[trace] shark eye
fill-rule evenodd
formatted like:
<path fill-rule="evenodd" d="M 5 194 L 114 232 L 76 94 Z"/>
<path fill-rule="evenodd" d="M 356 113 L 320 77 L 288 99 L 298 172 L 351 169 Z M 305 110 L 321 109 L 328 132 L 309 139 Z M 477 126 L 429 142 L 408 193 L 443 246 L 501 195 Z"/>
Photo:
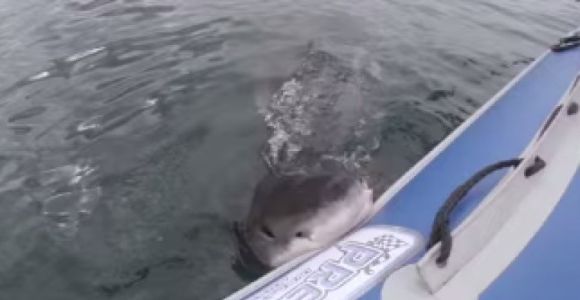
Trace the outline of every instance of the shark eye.
<path fill-rule="evenodd" d="M 305 238 L 306 236 L 306 235 L 303 231 L 300 231 L 296 232 L 295 236 L 299 238 Z"/>
<path fill-rule="evenodd" d="M 268 237 L 272 239 L 276 237 L 275 236 L 272 232 L 267 226 L 263 225 L 262 224 L 261 229 L 262 233 Z"/>

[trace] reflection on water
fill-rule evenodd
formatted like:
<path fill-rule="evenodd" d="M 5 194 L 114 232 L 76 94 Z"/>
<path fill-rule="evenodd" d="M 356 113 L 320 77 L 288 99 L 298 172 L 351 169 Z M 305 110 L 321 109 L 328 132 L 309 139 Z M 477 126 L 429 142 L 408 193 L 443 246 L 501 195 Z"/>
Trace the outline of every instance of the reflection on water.
<path fill-rule="evenodd" d="M 271 135 L 260 109 L 276 103 L 276 93 L 293 82 L 291 76 L 305 59 L 304 52 L 311 41 L 320 46 L 356 76 L 345 79 L 358 89 L 332 87 L 346 81 L 322 82 L 319 91 L 359 100 L 370 113 L 367 118 L 353 118 L 354 129 L 334 140 L 300 139 L 327 149 L 341 145 L 334 158 L 349 160 L 353 152 L 367 167 L 377 186 L 384 189 L 562 34 L 578 25 L 578 5 L 570 1 L 448 1 L 440 4 L 429 1 L 219 1 L 93 0 L 57 1 L 21 0 L 0 5 L 0 151 L 0 299 L 218 299 L 246 284 L 230 268 L 235 247 L 230 224 L 244 215 L 255 183 L 266 172 L 260 154 Z M 298 133 L 305 128 L 293 116 L 280 118 Z"/>

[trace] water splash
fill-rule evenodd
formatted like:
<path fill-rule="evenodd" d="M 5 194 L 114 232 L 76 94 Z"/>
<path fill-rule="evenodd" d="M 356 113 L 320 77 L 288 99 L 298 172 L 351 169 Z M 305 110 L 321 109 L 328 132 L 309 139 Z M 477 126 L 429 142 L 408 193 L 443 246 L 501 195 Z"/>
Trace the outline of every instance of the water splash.
<path fill-rule="evenodd" d="M 26 181 L 28 186 L 33 187 L 32 195 L 40 204 L 41 214 L 45 219 L 48 226 L 48 230 L 59 236 L 71 238 L 78 231 L 78 227 L 82 217 L 90 215 L 98 203 L 101 193 L 100 187 L 93 184 L 96 168 L 89 163 L 85 162 L 83 163 L 67 165 L 44 171 L 41 172 L 35 176 L 29 177 Z"/>
<path fill-rule="evenodd" d="M 312 134 L 308 120 L 306 105 L 309 100 L 308 97 L 302 97 L 301 93 L 302 85 L 294 78 L 283 84 L 279 94 L 276 94 L 271 104 L 268 109 L 262 111 L 267 124 L 272 130 L 272 135 L 268 140 L 270 150 L 269 154 L 272 163 L 278 163 L 281 159 L 282 151 L 286 152 L 286 159 L 291 160 L 297 152 L 303 148 L 299 144 L 294 142 L 299 136 L 306 136 Z"/>
<path fill-rule="evenodd" d="M 141 105 L 118 108 L 110 110 L 106 113 L 93 116 L 88 119 L 77 124 L 73 129 L 69 137 L 81 135 L 88 139 L 93 139 L 103 134 L 114 130 L 128 123 L 143 113 L 147 111 L 153 110 L 160 105 L 160 100 L 157 98 L 146 98 Z"/>
<path fill-rule="evenodd" d="M 336 57 L 324 51 L 311 50 L 291 79 L 283 83 L 280 89 L 272 97 L 269 103 L 260 109 L 270 133 L 263 156 L 265 161 L 272 170 L 279 173 L 302 173 L 319 168 L 325 161 L 336 162 L 349 169 L 357 170 L 370 161 L 370 153 L 378 148 L 380 139 L 372 135 L 373 119 L 365 110 L 360 84 L 361 79 L 358 74 Z"/>

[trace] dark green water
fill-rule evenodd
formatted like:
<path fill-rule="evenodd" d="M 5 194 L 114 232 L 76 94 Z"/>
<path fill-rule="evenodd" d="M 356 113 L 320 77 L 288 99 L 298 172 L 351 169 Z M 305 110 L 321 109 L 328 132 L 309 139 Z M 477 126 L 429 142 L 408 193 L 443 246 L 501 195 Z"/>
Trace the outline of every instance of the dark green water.
<path fill-rule="evenodd" d="M 119 0 L 1 0 L 0 13 L 0 299 L 219 299 L 246 284 L 231 269 L 231 256 L 236 252 L 230 229 L 231 221 L 243 217 L 248 206 L 253 186 L 265 172 L 259 153 L 270 136 L 259 108 L 300 63 L 306 45 L 314 40 L 375 83 L 362 100 L 371 103 L 377 115 L 371 129 L 380 145 L 371 156 L 375 179 L 387 184 L 398 177 L 559 37 L 580 25 L 580 6 L 572 0 L 465 1 L 341 0 L 334 1 L 172 0 L 165 1 Z"/>

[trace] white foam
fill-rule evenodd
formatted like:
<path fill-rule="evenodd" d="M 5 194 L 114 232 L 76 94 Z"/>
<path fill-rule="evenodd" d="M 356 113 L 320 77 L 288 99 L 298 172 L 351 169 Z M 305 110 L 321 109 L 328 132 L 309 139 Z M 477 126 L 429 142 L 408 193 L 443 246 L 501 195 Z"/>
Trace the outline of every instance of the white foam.
<path fill-rule="evenodd" d="M 84 51 L 71 55 L 65 59 L 65 61 L 70 62 L 76 62 L 98 53 L 106 49 L 105 47 L 98 47 L 96 48 L 95 48 Z"/>
<path fill-rule="evenodd" d="M 30 77 L 29 76 L 29 81 L 36 81 L 44 79 L 50 76 L 50 73 L 48 71 L 44 71 L 37 74 Z"/>
<path fill-rule="evenodd" d="M 102 125 L 96 122 L 98 121 L 94 120 L 89 120 L 79 124 L 77 127 L 77 132 L 81 133 L 84 132 L 98 129 L 102 127 Z"/>

